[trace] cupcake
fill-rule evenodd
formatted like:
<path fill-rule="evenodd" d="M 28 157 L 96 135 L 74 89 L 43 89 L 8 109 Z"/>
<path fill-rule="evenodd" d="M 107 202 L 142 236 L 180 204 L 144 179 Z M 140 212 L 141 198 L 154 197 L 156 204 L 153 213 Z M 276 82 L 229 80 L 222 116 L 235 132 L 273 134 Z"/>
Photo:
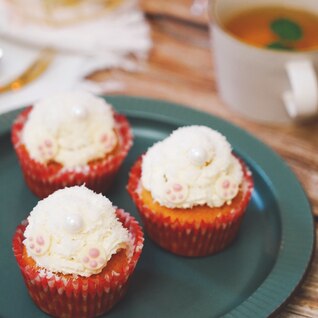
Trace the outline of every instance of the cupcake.
<path fill-rule="evenodd" d="M 232 153 L 231 146 L 223 135 L 216 131 L 204 126 L 186 126 L 175 130 L 169 137 L 155 144 L 141 157 L 136 161 L 131 170 L 128 183 L 128 191 L 138 209 L 144 224 L 145 230 L 151 239 L 164 249 L 176 254 L 186 256 L 205 256 L 219 252 L 231 244 L 237 235 L 247 206 L 250 200 L 253 184 L 250 171 L 241 159 Z"/>
<path fill-rule="evenodd" d="M 84 186 L 76 186 L 59 190 L 39 202 L 32 211 L 26 221 L 17 227 L 13 240 L 13 251 L 30 296 L 38 307 L 45 312 L 56 317 L 95 317 L 108 311 L 122 298 L 126 291 L 129 279 L 133 272 L 142 250 L 143 244 L 143 235 L 140 227 L 135 219 L 121 209 L 116 209 L 108 199 L 101 194 L 97 194 Z"/>
<path fill-rule="evenodd" d="M 61 188 L 84 184 L 98 193 L 107 191 L 127 154 L 132 145 L 132 134 L 130 126 L 125 116 L 116 113 L 110 105 L 106 103 L 104 99 L 97 97 L 85 92 L 74 92 L 55 95 L 42 100 L 23 110 L 14 122 L 12 128 L 12 141 L 19 160 L 26 183 L 33 193 L 39 197 L 43 198 Z"/>

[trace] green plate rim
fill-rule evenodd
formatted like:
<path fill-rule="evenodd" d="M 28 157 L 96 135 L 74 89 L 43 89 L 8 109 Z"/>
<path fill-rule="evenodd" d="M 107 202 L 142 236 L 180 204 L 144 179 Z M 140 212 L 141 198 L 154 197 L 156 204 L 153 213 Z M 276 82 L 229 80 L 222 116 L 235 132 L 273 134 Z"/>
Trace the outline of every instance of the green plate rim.
<path fill-rule="evenodd" d="M 262 177 L 275 189 L 274 195 L 279 206 L 282 234 L 280 247 L 276 261 L 271 271 L 259 287 L 239 305 L 223 316 L 230 318 L 236 317 L 241 318 L 267 317 L 275 313 L 289 298 L 302 281 L 311 263 L 315 245 L 315 231 L 314 220 L 309 201 L 297 178 L 280 156 L 262 142 L 241 128 L 220 118 L 204 112 L 192 109 L 183 105 L 165 101 L 140 97 L 117 95 L 111 96 L 103 96 L 117 111 L 129 116 L 145 119 L 154 119 L 179 126 L 186 125 L 205 125 L 215 129 L 226 135 L 236 152 L 242 155 L 245 160 L 259 167 L 263 173 Z M 0 135 L 8 132 L 14 119 L 22 109 L 18 109 L 0 115 Z"/>

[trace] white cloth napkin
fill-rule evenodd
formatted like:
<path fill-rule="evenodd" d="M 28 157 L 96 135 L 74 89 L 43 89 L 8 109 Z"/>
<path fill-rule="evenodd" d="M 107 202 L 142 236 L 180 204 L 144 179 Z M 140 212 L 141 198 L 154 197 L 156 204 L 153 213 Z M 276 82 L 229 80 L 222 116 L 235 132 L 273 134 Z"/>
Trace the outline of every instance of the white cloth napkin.
<path fill-rule="evenodd" d="M 102 69 L 121 68 L 130 71 L 138 71 L 138 61 L 147 57 L 152 45 L 149 26 L 146 21 L 143 14 L 136 5 L 128 5 L 95 20 L 58 28 L 53 26 L 31 23 L 16 16 L 6 4 L 5 0 L 0 0 L 0 46 L 3 50 L 4 55 L 0 62 L 0 86 L 19 75 L 25 69 L 39 56 L 41 49 L 49 47 L 55 49 L 57 53 L 47 71 L 34 81 L 18 91 L 0 94 L 0 113 L 26 105 L 55 92 L 76 89 L 86 89 L 100 94 L 122 89 L 124 83 L 110 81 L 102 83 L 89 82 L 84 78 L 94 71 Z M 130 56 L 134 56 L 133 61 Z"/>

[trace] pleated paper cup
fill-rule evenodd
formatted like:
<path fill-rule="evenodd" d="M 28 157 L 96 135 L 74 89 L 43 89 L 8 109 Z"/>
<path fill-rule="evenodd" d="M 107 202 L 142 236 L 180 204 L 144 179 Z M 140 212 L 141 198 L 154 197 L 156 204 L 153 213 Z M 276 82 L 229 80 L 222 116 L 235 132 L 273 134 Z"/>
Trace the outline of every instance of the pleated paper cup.
<path fill-rule="evenodd" d="M 212 221 L 208 222 L 204 220 L 198 223 L 197 220 L 180 221 L 177 216 L 173 219 L 169 216 L 165 216 L 157 211 L 152 211 L 143 201 L 140 195 L 140 182 L 142 158 L 140 158 L 133 166 L 130 173 L 127 189 L 135 204 L 138 210 L 144 225 L 145 231 L 151 239 L 161 247 L 177 255 L 192 257 L 205 256 L 217 253 L 223 250 L 232 243 L 237 236 L 239 229 L 252 193 L 253 185 L 251 174 L 245 164 L 240 160 L 243 168 L 244 178 L 242 189 L 242 198 L 239 202 L 232 206 L 229 213 L 221 213 Z M 191 213 L 191 208 L 188 212 Z"/>
<path fill-rule="evenodd" d="M 98 316 L 110 310 L 124 296 L 128 286 L 129 279 L 133 272 L 141 254 L 143 246 L 143 233 L 137 221 L 127 213 L 120 209 L 116 211 L 118 218 L 129 232 L 133 242 L 133 249 L 131 257 L 118 268 L 110 268 L 106 266 L 101 273 L 92 275 L 89 277 L 84 277 L 77 275 L 67 275 L 50 273 L 30 263 L 24 252 L 24 232 L 27 224 L 25 222 L 17 227 L 13 240 L 13 251 L 30 296 L 38 307 L 43 311 L 52 316 L 61 318 L 65 317 L 74 318 L 89 318 Z"/>
<path fill-rule="evenodd" d="M 32 192 L 40 198 L 45 198 L 50 194 L 61 188 L 84 184 L 89 188 L 98 193 L 105 193 L 110 188 L 117 173 L 132 146 L 133 140 L 130 124 L 125 116 L 114 112 L 115 126 L 115 130 L 117 134 L 119 143 L 114 153 L 90 163 L 80 169 L 66 169 L 62 166 L 58 164 L 43 164 L 31 158 L 21 139 L 22 131 L 32 107 L 29 107 L 22 111 L 14 122 L 12 128 L 12 142 L 18 158 L 23 174 L 26 183 Z"/>

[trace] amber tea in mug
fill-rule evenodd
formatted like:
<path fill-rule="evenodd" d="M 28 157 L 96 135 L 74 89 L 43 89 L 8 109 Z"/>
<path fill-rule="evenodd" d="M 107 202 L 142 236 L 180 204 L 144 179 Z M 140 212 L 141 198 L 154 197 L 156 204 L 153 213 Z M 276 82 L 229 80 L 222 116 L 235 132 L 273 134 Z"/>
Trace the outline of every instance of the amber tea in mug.
<path fill-rule="evenodd" d="M 295 51 L 305 51 L 318 49 L 318 16 L 308 11 L 296 8 L 269 6 L 265 6 L 246 9 L 238 12 L 230 17 L 222 23 L 222 27 L 228 32 L 244 42 L 258 47 L 282 50 Z"/>
<path fill-rule="evenodd" d="M 220 98 L 234 111 L 250 119 L 271 124 L 294 124 L 309 119 L 318 118 L 318 0 L 209 0 L 209 9 L 211 40 L 217 85 Z"/>

